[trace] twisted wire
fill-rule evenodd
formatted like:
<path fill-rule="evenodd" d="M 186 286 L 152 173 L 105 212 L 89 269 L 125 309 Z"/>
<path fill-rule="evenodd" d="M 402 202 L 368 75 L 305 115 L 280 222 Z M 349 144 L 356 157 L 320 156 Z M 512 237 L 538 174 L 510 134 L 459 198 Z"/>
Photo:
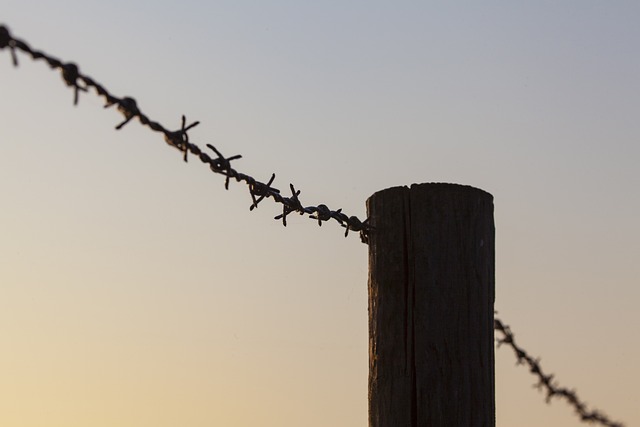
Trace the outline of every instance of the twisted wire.
<path fill-rule="evenodd" d="M 166 143 L 182 152 L 184 162 L 188 161 L 189 153 L 208 166 L 210 170 L 225 177 L 225 189 L 229 189 L 230 180 L 233 179 L 237 182 L 243 182 L 247 185 L 251 198 L 250 210 L 254 210 L 265 199 L 269 198 L 282 205 L 282 213 L 273 218 L 282 221 L 283 226 L 287 226 L 287 216 L 295 212 L 317 221 L 319 226 L 332 219 L 345 229 L 345 238 L 350 231 L 358 232 L 363 243 L 368 243 L 368 233 L 372 229 L 367 219 L 361 220 L 356 216 L 350 216 L 342 212 L 342 209 L 333 210 L 324 204 L 313 206 L 304 206 L 299 199 L 300 191 L 290 184 L 291 196 L 287 197 L 281 194 L 280 190 L 272 186 L 276 174 L 272 174 L 267 183 L 262 182 L 249 175 L 240 172 L 232 166 L 231 162 L 240 159 L 242 155 L 224 156 L 219 149 L 210 144 L 205 145 L 215 156 L 208 153 L 189 140 L 188 131 L 200 124 L 197 120 L 187 125 L 187 118 L 182 114 L 181 127 L 177 130 L 170 130 L 161 124 L 151 119 L 143 113 L 134 98 L 127 96 L 120 98 L 110 93 L 106 88 L 90 77 L 81 73 L 77 65 L 70 62 L 66 63 L 41 51 L 33 49 L 25 42 L 12 36 L 7 27 L 0 24 L 0 50 L 7 48 L 10 52 L 14 66 L 18 67 L 18 57 L 15 51 L 20 51 L 29 56 L 34 60 L 43 60 L 53 69 L 61 70 L 62 80 L 74 91 L 74 105 L 78 105 L 80 92 L 89 92 L 92 88 L 99 97 L 104 97 L 106 109 L 114 105 L 125 119 L 114 128 L 119 131 L 136 117 L 142 125 L 162 134 Z"/>
<path fill-rule="evenodd" d="M 586 403 L 578 397 L 576 391 L 558 385 L 553 381 L 554 375 L 544 373 L 540 365 L 540 360 L 532 357 L 523 349 L 516 344 L 514 335 L 510 328 L 497 318 L 494 321 L 494 329 L 500 333 L 503 337 L 497 339 L 497 346 L 508 345 L 514 352 L 517 359 L 517 364 L 524 364 L 528 366 L 531 373 L 539 379 L 536 387 L 546 392 L 546 402 L 548 403 L 554 398 L 564 399 L 574 410 L 581 421 L 589 423 L 597 423 L 609 427 L 625 427 L 622 423 L 612 421 L 605 415 L 601 411 L 588 409 Z"/>

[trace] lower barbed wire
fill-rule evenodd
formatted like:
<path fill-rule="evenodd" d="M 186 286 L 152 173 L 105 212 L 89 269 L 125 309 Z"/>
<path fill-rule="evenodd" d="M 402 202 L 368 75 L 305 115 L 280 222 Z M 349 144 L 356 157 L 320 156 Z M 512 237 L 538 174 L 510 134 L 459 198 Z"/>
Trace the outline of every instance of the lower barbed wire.
<path fill-rule="evenodd" d="M 530 371 L 538 380 L 536 387 L 546 392 L 546 402 L 549 403 L 554 398 L 564 398 L 567 402 L 575 411 L 582 421 L 589 422 L 596 422 L 607 427 L 625 427 L 622 423 L 612 421 L 601 412 L 597 410 L 593 410 L 589 411 L 586 404 L 578 397 L 577 392 L 557 385 L 553 383 L 554 374 L 545 375 L 540 365 L 540 360 L 532 357 L 523 349 L 516 344 L 514 335 L 509 326 L 505 325 L 500 319 L 494 318 L 494 329 L 503 335 L 496 339 L 498 349 L 504 344 L 511 348 L 516 356 L 517 364 L 524 364 L 528 366 Z"/>

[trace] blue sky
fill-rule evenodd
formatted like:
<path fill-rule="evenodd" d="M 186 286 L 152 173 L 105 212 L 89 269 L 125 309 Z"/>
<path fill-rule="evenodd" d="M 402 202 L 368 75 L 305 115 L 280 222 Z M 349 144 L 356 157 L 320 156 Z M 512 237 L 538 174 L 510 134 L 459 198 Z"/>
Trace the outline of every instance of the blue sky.
<path fill-rule="evenodd" d="M 179 128 L 181 114 L 202 123 L 189 134 L 198 145 L 213 144 L 226 154 L 243 154 L 236 167 L 264 181 L 275 171 L 275 185 L 283 191 L 294 182 L 304 204 L 326 204 L 364 218 L 366 198 L 380 189 L 417 182 L 454 182 L 478 187 L 494 194 L 496 211 L 496 310 L 513 328 L 521 344 L 542 359 L 543 366 L 595 406 L 630 425 L 639 423 L 633 392 L 640 378 L 638 330 L 639 178 L 640 45 L 639 5 L 624 1 L 502 2 L 209 2 L 27 2 L 7 0 L 1 22 L 33 46 L 71 62 L 119 96 L 134 96 L 145 113 L 169 127 Z M 13 69 L 8 52 L 0 52 L 0 194 L 4 195 L 0 220 L 0 329 L 8 351 L 1 354 L 0 424 L 24 427 L 41 425 L 168 426 L 177 425 L 350 426 L 367 424 L 367 250 L 356 237 L 346 239 L 333 223 L 319 228 L 306 218 L 292 217 L 287 228 L 272 219 L 280 209 L 267 202 L 251 213 L 248 191 L 237 183 L 226 193 L 222 180 L 195 162 L 186 163 L 156 135 L 134 122 L 115 133 L 120 116 L 91 94 L 72 107 L 73 94 L 47 66 L 20 56 L 20 68 Z M 578 419 L 559 401 L 547 407 L 525 368 L 517 367 L 510 352 L 496 351 L 497 426 L 580 425 Z"/>

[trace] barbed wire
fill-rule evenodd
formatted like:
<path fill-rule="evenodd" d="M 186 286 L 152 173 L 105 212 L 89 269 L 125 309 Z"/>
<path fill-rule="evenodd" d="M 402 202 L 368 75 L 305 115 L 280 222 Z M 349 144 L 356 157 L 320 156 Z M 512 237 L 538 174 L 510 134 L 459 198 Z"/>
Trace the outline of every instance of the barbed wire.
<path fill-rule="evenodd" d="M 240 172 L 231 165 L 232 161 L 240 159 L 241 155 L 226 157 L 217 148 L 210 144 L 205 145 L 216 155 L 214 157 L 189 140 L 188 131 L 200 124 L 197 120 L 187 125 L 186 115 L 182 115 L 181 127 L 177 130 L 171 131 L 161 124 L 152 120 L 142 112 L 135 99 L 128 96 L 120 98 L 112 94 L 103 86 L 90 77 L 81 73 L 78 66 L 70 61 L 66 63 L 41 51 L 33 49 L 24 41 L 13 37 L 5 25 L 0 25 L 0 49 L 9 49 L 14 67 L 18 67 L 18 50 L 28 55 L 34 60 L 44 60 L 51 68 L 60 70 L 65 84 L 74 90 L 74 105 L 78 105 L 80 92 L 88 92 L 93 88 L 98 96 L 105 98 L 105 109 L 115 105 L 125 119 L 114 128 L 120 130 L 133 119 L 138 118 L 141 124 L 164 135 L 164 140 L 168 145 L 177 149 L 183 153 L 183 159 L 186 163 L 190 153 L 203 163 L 207 164 L 212 172 L 225 176 L 225 189 L 229 189 L 230 179 L 246 183 L 251 197 L 250 210 L 254 210 L 265 198 L 271 198 L 277 203 L 282 204 L 282 213 L 273 218 L 282 221 L 283 226 L 287 226 L 287 215 L 296 212 L 317 221 L 319 226 L 333 219 L 345 229 L 345 238 L 351 231 L 359 232 L 363 244 L 368 242 L 368 233 L 372 228 L 366 218 L 363 222 L 356 216 L 350 216 L 342 212 L 342 209 L 333 210 L 324 204 L 313 206 L 304 206 L 299 199 L 300 190 L 296 190 L 293 184 L 288 185 L 292 196 L 286 197 L 281 194 L 280 190 L 272 186 L 275 178 L 273 173 L 266 184 L 250 176 Z"/>
<path fill-rule="evenodd" d="M 532 357 L 523 349 L 516 344 L 514 335 L 510 328 L 499 319 L 494 318 L 494 329 L 502 334 L 502 338 L 497 338 L 497 343 L 498 347 L 504 344 L 508 345 L 514 352 L 516 356 L 518 364 L 526 364 L 533 375 L 538 377 L 538 382 L 535 387 L 546 391 L 546 402 L 548 403 L 554 398 L 559 398 L 563 399 L 575 409 L 577 415 L 583 422 L 596 423 L 609 427 L 625 427 L 622 423 L 611 421 L 608 417 L 598 410 L 589 410 L 584 402 L 578 396 L 575 390 L 570 390 L 555 383 L 553 374 L 545 374 L 540 365 L 540 360 Z"/>
<path fill-rule="evenodd" d="M 74 105 L 78 105 L 80 92 L 88 92 L 92 88 L 106 101 L 105 108 L 117 105 L 117 111 L 123 115 L 124 120 L 114 127 L 117 131 L 137 117 L 142 125 L 163 134 L 165 142 L 183 153 L 183 160 L 187 163 L 189 153 L 195 156 L 203 163 L 207 164 L 212 172 L 225 176 L 225 189 L 228 190 L 231 178 L 247 184 L 252 202 L 249 210 L 257 208 L 259 203 L 266 198 L 272 198 L 275 202 L 283 205 L 283 212 L 273 218 L 287 226 L 287 215 L 296 212 L 318 221 L 319 226 L 332 219 L 345 228 L 345 238 L 350 231 L 359 232 L 362 241 L 367 244 L 369 232 L 373 229 L 366 220 L 362 221 L 355 216 L 349 216 L 342 213 L 342 209 L 332 210 L 323 203 L 316 206 L 304 206 L 299 199 L 300 190 L 296 190 L 293 184 L 288 185 L 292 196 L 284 197 L 277 188 L 271 187 L 276 177 L 273 173 L 266 184 L 240 172 L 231 166 L 231 161 L 241 159 L 241 155 L 226 157 L 212 144 L 205 144 L 217 157 L 212 157 L 195 144 L 189 141 L 188 131 L 200 124 L 197 120 L 187 125 L 186 115 L 182 115 L 180 130 L 170 131 L 161 124 L 148 118 L 139 108 L 135 99 L 131 97 L 118 98 L 89 76 L 81 74 L 77 65 L 71 62 L 65 63 L 41 51 L 32 49 L 27 43 L 12 36 L 5 25 L 0 25 L 0 49 L 9 49 L 14 67 L 18 67 L 18 58 L 16 50 L 20 50 L 35 60 L 43 59 L 53 69 L 60 69 L 65 84 L 74 89 Z M 512 348 L 516 356 L 518 364 L 527 364 L 532 374 L 536 375 L 539 381 L 537 387 L 545 389 L 547 402 L 556 397 L 565 399 L 576 411 L 583 422 L 596 422 L 608 427 L 625 427 L 622 423 L 612 422 L 603 414 L 596 410 L 589 411 L 585 403 L 579 399 L 575 391 L 560 387 L 553 383 L 554 375 L 547 375 L 543 373 L 538 360 L 534 359 L 524 350 L 515 343 L 515 338 L 509 327 L 496 317 L 493 328 L 504 336 L 497 339 L 498 347 L 505 344 Z"/>

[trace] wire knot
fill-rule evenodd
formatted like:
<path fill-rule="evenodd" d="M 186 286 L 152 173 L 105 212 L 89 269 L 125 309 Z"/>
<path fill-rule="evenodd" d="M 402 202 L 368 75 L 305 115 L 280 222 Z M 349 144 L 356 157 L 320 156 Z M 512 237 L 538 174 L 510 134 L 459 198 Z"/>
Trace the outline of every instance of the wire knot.
<path fill-rule="evenodd" d="M 224 174 L 226 176 L 225 185 L 225 189 L 228 190 L 230 178 L 237 176 L 237 172 L 232 168 L 230 162 L 243 157 L 240 155 L 235 155 L 228 158 L 225 158 L 220 151 L 217 150 L 214 146 L 210 144 L 206 144 L 206 146 L 215 152 L 218 157 L 215 159 L 210 159 L 209 162 L 211 170 L 215 172 Z"/>
<path fill-rule="evenodd" d="M 165 142 L 170 145 L 175 147 L 184 152 L 183 160 L 187 163 L 187 156 L 191 146 L 188 135 L 187 131 L 198 125 L 200 122 L 198 121 L 194 122 L 187 126 L 186 125 L 186 116 L 182 115 L 181 129 L 176 131 L 169 131 L 165 133 Z M 199 155 L 199 150 L 197 150 Z"/>
<path fill-rule="evenodd" d="M 298 197 L 301 192 L 300 190 L 295 190 L 293 184 L 290 184 L 290 189 L 292 193 L 292 196 L 288 198 L 282 198 L 283 209 L 283 213 L 273 218 L 277 220 L 281 218 L 285 228 L 287 224 L 286 221 L 286 216 L 293 212 L 299 212 L 301 216 L 305 213 L 304 208 L 300 201 Z"/>
<path fill-rule="evenodd" d="M 116 101 L 118 106 L 117 108 L 120 113 L 125 117 L 125 120 L 116 126 L 116 130 L 119 130 L 131 120 L 136 116 L 140 115 L 140 111 L 137 106 L 135 99 L 131 97 L 125 97 Z"/>
<path fill-rule="evenodd" d="M 273 173 L 267 184 L 258 181 L 252 180 L 249 183 L 249 189 L 253 203 L 250 207 L 250 210 L 257 208 L 259 203 L 264 199 L 268 197 L 274 193 L 279 193 L 280 190 L 270 187 L 275 178 L 275 173 Z"/>
<path fill-rule="evenodd" d="M 346 222 L 346 225 L 342 225 L 346 228 L 345 233 L 345 237 L 349 236 L 348 235 L 349 231 L 359 232 L 360 234 L 361 241 L 366 244 L 368 243 L 368 232 L 371 228 L 369 225 L 369 220 L 368 218 L 362 221 L 355 216 L 350 216 Z"/>
<path fill-rule="evenodd" d="M 10 49 L 12 58 L 13 65 L 16 67 L 18 66 L 17 56 L 15 51 L 14 40 L 11 35 L 7 27 L 3 25 L 0 25 L 0 49 L 3 49 L 7 47 Z"/>
<path fill-rule="evenodd" d="M 87 92 L 87 88 L 83 86 L 79 86 L 78 81 L 80 77 L 79 70 L 77 65 L 73 63 L 68 63 L 61 66 L 62 77 L 67 85 L 74 88 L 74 105 L 78 105 L 79 91 Z"/>
<path fill-rule="evenodd" d="M 10 42 L 12 41 L 12 38 L 9 31 L 7 27 L 3 25 L 0 25 L 0 49 L 2 49 L 10 46 Z"/>
<path fill-rule="evenodd" d="M 318 221 L 318 225 L 322 227 L 322 221 L 327 221 L 332 218 L 332 212 L 326 205 L 322 204 L 321 204 L 316 207 L 311 209 L 315 211 L 315 214 L 310 216 L 310 218 L 319 220 Z M 338 212 L 342 210 L 340 208 L 340 210 Z"/>

